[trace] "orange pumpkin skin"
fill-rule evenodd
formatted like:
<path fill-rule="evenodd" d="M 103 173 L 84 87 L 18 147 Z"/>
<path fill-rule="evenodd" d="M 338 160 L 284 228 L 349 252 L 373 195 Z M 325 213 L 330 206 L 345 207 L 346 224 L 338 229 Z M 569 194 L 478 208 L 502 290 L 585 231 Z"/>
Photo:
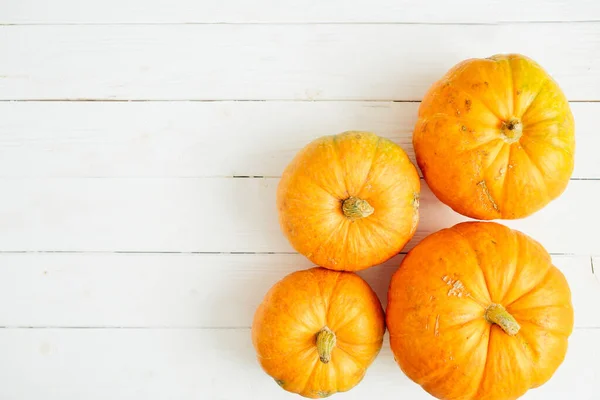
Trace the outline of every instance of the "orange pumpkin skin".
<path fill-rule="evenodd" d="M 382 263 L 398 253 L 414 234 L 418 223 L 418 202 L 420 190 L 420 181 L 416 169 L 402 149 L 391 141 L 367 132 L 347 132 L 338 135 L 323 137 L 312 142 L 299 152 L 284 172 L 277 191 L 277 203 L 281 228 L 294 248 L 316 264 L 330 269 L 353 271 L 364 269 Z"/>
<path fill-rule="evenodd" d="M 363 279 L 351 272 L 336 272 L 319 267 L 290 274 L 271 288 L 256 312 L 252 327 L 252 339 L 261 366 L 283 389 L 311 398 L 320 398 L 348 390 L 360 382 L 366 371 L 381 349 L 385 328 L 383 311 L 377 296 Z M 317 346 L 324 344 L 328 359 L 321 360 L 321 350 Z M 326 338 L 331 339 L 328 343 L 321 339 Z"/>
<path fill-rule="evenodd" d="M 413 138 L 417 161 L 427 183 L 438 198 L 459 213 L 477 219 L 513 219 L 525 217 L 541 209 L 565 190 L 573 170 L 575 145 L 574 122 L 568 101 L 555 81 L 534 61 L 521 55 L 495 55 L 487 59 L 472 59 L 459 63 L 429 90 L 421 104 Z"/>
<path fill-rule="evenodd" d="M 549 255 L 540 244 L 523 234 L 496 223 L 466 222 L 428 236 L 409 253 L 393 276 L 388 293 L 387 322 L 392 350 L 399 365 L 406 374 L 433 396 L 447 400 L 505 400 L 518 398 L 531 388 L 539 386 L 548 380 L 562 362 L 566 353 L 568 338 L 573 328 L 573 312 L 569 287 L 563 275 L 552 263 Z"/>

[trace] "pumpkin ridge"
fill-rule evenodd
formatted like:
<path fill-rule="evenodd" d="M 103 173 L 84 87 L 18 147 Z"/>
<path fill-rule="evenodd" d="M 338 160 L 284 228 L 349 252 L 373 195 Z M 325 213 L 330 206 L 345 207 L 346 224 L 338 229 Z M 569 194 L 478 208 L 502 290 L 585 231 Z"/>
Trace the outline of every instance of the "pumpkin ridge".
<path fill-rule="evenodd" d="M 488 333 L 487 337 L 488 339 L 486 354 L 484 364 L 482 371 L 483 371 L 478 388 L 476 392 L 476 397 L 480 397 L 479 395 L 483 388 L 484 381 L 486 376 L 488 372 L 488 364 L 490 361 L 490 351 L 491 347 L 492 335 L 494 330 L 493 328 L 493 324 L 490 324 Z"/>
<path fill-rule="evenodd" d="M 285 315 L 288 318 L 293 322 L 303 327 L 305 331 L 309 332 L 313 330 L 313 327 L 308 326 L 307 324 L 291 315 L 286 309 L 286 313 L 281 313 L 281 315 Z M 279 310 L 274 305 L 268 304 L 266 310 Z"/>
<path fill-rule="evenodd" d="M 530 388 L 535 387 L 535 383 L 537 382 L 537 364 L 532 358 L 532 354 L 526 351 L 525 347 L 523 345 L 523 335 L 520 331 L 517 335 L 517 339 L 519 342 L 517 347 L 525 359 L 529 362 L 530 368 L 530 373 L 533 372 L 533 379 L 530 378 L 529 386 Z M 522 336 L 518 336 L 520 332 Z M 532 352 L 534 350 L 529 350 Z M 526 389 L 526 391 L 528 390 L 530 389 Z M 520 394 L 523 395 L 524 393 Z"/>
<path fill-rule="evenodd" d="M 518 314 L 522 312 L 527 311 L 535 310 L 545 308 L 569 308 L 568 305 L 563 304 L 549 303 L 551 304 L 547 304 L 532 306 L 533 307 L 520 308 L 513 312 L 516 314 Z M 511 314 L 513 313 L 512 311 Z"/>
<path fill-rule="evenodd" d="M 305 382 L 302 391 L 298 393 L 307 393 L 307 388 L 314 376 L 317 370 L 317 365 L 320 361 L 318 357 L 312 362 L 311 372 Z"/>
<path fill-rule="evenodd" d="M 496 137 L 481 143 L 480 143 L 473 147 L 462 151 L 457 153 L 457 155 L 462 155 L 474 152 L 485 146 L 486 146 L 495 141 L 502 141 L 502 139 L 498 137 Z"/>
<path fill-rule="evenodd" d="M 328 303 L 327 303 L 329 299 L 325 299 L 322 292 L 320 283 L 321 281 L 317 275 L 316 273 L 317 269 L 316 268 L 312 268 L 309 270 L 312 276 L 314 277 L 319 295 L 319 297 L 322 301 L 322 305 L 324 306 L 324 311 L 323 309 L 325 316 L 326 319 L 328 307 Z"/>
<path fill-rule="evenodd" d="M 464 123 L 474 123 L 479 124 L 481 123 L 481 119 L 474 116 L 473 117 L 466 115 L 462 115 L 458 116 L 449 114 L 446 112 L 437 112 L 431 115 L 419 115 L 418 120 L 427 122 L 438 119 L 442 118 L 446 118 Z M 486 129 L 495 129 L 495 126 L 485 125 Z M 492 115 L 495 117 L 496 119 L 496 115 Z"/>
<path fill-rule="evenodd" d="M 520 147 L 519 148 L 523 150 L 531 164 L 539 173 L 544 183 L 544 187 L 546 192 L 546 197 L 548 198 L 549 197 L 546 179 L 544 174 L 542 170 L 537 163 L 533 158 L 529 152 L 527 150 L 525 146 L 520 145 Z"/>
<path fill-rule="evenodd" d="M 494 156 L 492 160 L 484 169 L 484 175 L 488 172 L 489 168 L 498 160 L 498 158 L 502 152 L 503 149 L 506 144 L 501 138 L 496 139 L 499 140 L 500 140 L 501 146 L 498 147 L 500 147 Z"/>
<path fill-rule="evenodd" d="M 503 205 L 505 204 L 509 185 L 507 183 L 508 177 L 511 170 L 510 166 L 511 166 L 512 151 L 513 151 L 514 146 L 509 146 L 509 153 L 507 159 L 507 166 L 505 175 L 503 183 L 502 190 L 501 201 Z M 503 217 L 507 217 L 502 213 L 500 213 L 502 218 Z"/>
<path fill-rule="evenodd" d="M 357 365 L 358 365 L 363 372 L 363 375 L 366 370 L 366 368 L 362 361 L 360 361 L 353 355 L 348 351 L 341 346 L 336 346 L 336 350 L 337 349 L 344 353 Z"/>
<path fill-rule="evenodd" d="M 338 138 L 339 135 L 335 135 L 331 137 L 332 139 L 332 147 L 334 151 L 332 152 L 335 154 L 336 158 L 336 163 L 337 163 L 340 170 L 344 171 L 344 167 L 342 163 L 341 162 L 341 158 L 339 153 Z M 343 179 L 344 189 L 346 193 L 346 198 L 350 197 L 350 194 L 348 190 L 347 175 L 347 174 L 343 172 L 342 175 L 343 175 Z"/>
<path fill-rule="evenodd" d="M 538 125 L 550 122 L 548 121 L 553 121 L 550 125 L 554 125 L 558 124 L 557 117 L 558 116 L 550 116 L 552 117 L 543 118 L 533 122 L 527 121 L 522 121 L 524 125 L 523 134 L 523 136 L 525 136 L 525 132 L 532 129 L 537 127 L 537 125 Z M 525 130 L 525 124 L 527 128 Z"/>
<path fill-rule="evenodd" d="M 355 320 L 361 316 L 362 316 L 362 313 L 359 311 L 354 315 L 343 323 L 341 326 L 337 326 L 335 327 L 335 331 L 340 331 L 342 330 L 350 324 L 354 322 Z"/>
<path fill-rule="evenodd" d="M 336 280 L 335 280 L 328 298 L 327 304 L 326 317 L 326 323 L 329 323 L 329 314 L 331 310 L 331 307 L 332 299 L 335 295 L 338 289 L 338 287 L 341 281 L 341 277 L 343 276 L 343 273 L 339 271 L 336 271 L 337 275 Z"/>
<path fill-rule="evenodd" d="M 544 87 L 547 85 L 551 78 L 547 77 L 546 77 L 543 82 L 539 85 L 538 91 L 530 102 L 524 109 L 520 118 L 524 120 L 525 116 L 530 109 L 538 98 L 540 94 L 544 91 Z"/>
<path fill-rule="evenodd" d="M 505 304 L 506 300 L 506 296 L 510 293 L 515 283 L 518 279 L 516 278 L 520 275 L 518 265 L 519 254 L 521 249 L 518 236 L 514 230 L 510 229 L 511 238 L 513 239 L 513 244 L 515 248 L 515 256 L 511 262 L 511 266 L 514 270 L 511 280 L 508 286 L 504 291 L 502 298 L 499 304 Z M 505 308 L 508 310 L 508 304 Z"/>
<path fill-rule="evenodd" d="M 349 254 L 348 252 L 348 248 L 349 242 L 348 238 L 353 225 L 357 225 L 355 224 L 346 224 L 344 238 L 342 244 L 342 254 Z"/>
<path fill-rule="evenodd" d="M 379 225 L 375 224 L 371 220 L 371 226 L 369 231 L 371 236 L 376 236 L 380 241 L 390 245 L 390 238 L 385 235 L 381 233 L 381 230 L 389 230 L 386 228 L 380 227 Z M 393 255 L 382 259 L 382 255 L 379 255 L 377 265 L 385 261 L 400 251 L 400 249 L 393 249 Z M 369 247 L 373 247 L 372 243 L 369 243 Z M 368 237 L 368 240 L 371 240 L 371 238 L 367 236 L 364 237 Z M 405 242 L 402 247 L 407 243 Z"/>
<path fill-rule="evenodd" d="M 533 143 L 540 145 L 546 145 L 552 147 L 557 150 L 565 152 L 568 156 L 573 156 L 573 153 L 569 150 L 563 147 L 555 145 L 555 144 L 550 141 L 546 141 L 542 142 L 535 140 L 534 140 L 532 136 L 528 136 L 524 135 L 521 140 L 528 140 L 532 142 Z"/>
<path fill-rule="evenodd" d="M 570 336 L 558 330 L 545 327 L 538 324 L 529 320 L 522 320 L 520 323 L 522 326 L 523 324 L 532 326 L 539 330 L 543 331 L 552 335 L 561 337 L 566 338 Z"/>
<path fill-rule="evenodd" d="M 402 181 L 395 181 L 390 185 L 386 187 L 382 188 L 376 192 L 374 192 L 370 193 L 370 197 L 375 197 L 383 195 L 381 194 L 383 193 L 392 191 L 401 186 L 405 185 L 406 182 Z"/>
<path fill-rule="evenodd" d="M 515 106 L 517 98 L 517 90 L 514 73 L 514 68 L 511 61 L 510 57 L 506 57 L 505 59 L 506 59 L 509 69 L 511 78 L 512 94 L 512 102 L 510 111 L 511 115 L 514 115 L 515 111 Z"/>
<path fill-rule="evenodd" d="M 491 169 L 499 159 L 500 155 L 504 153 L 505 146 L 508 144 L 501 140 L 503 139 L 498 139 L 502 141 L 502 145 L 499 150 L 496 154 L 492 162 L 490 162 L 484 169 L 483 174 L 483 182 L 486 181 L 485 177 L 491 174 L 493 175 L 495 171 Z M 499 186 L 502 188 L 501 194 L 503 198 L 503 192 L 506 181 L 507 171 L 501 175 L 502 181 Z M 494 201 L 495 206 L 496 204 L 495 210 L 501 214 L 500 207 L 500 201 Z M 510 153 L 510 149 L 507 159 L 506 170 L 508 170 L 509 161 Z M 498 181 L 498 174 L 493 178 Z M 502 204 L 503 209 L 504 204 Z M 500 200 L 504 199 L 497 199 Z M 488 191 L 489 194 L 489 188 Z"/>
<path fill-rule="evenodd" d="M 383 339 L 377 339 L 373 341 L 370 342 L 362 341 L 360 343 L 356 343 L 348 341 L 343 338 L 338 338 L 338 343 L 340 343 L 351 346 L 370 346 L 382 343 Z"/>
<path fill-rule="evenodd" d="M 320 242 L 315 250 L 308 254 L 312 256 L 308 258 L 316 257 L 324 246 L 329 244 L 329 243 L 332 239 L 342 228 L 348 221 L 346 220 L 342 220 L 336 228 L 332 230 L 330 234 L 327 238 L 326 240 Z"/>
<path fill-rule="evenodd" d="M 425 382 L 420 384 L 423 388 L 425 390 L 433 396 L 437 397 L 423 386 L 428 385 L 434 384 L 442 380 L 446 380 L 448 376 L 454 372 L 453 370 L 449 370 L 444 373 L 440 375 L 431 374 L 431 375 L 426 377 Z M 471 356 L 473 355 L 473 351 L 479 347 L 485 335 L 481 334 L 480 340 L 469 352 L 465 352 L 465 358 L 461 361 L 466 362 L 471 361 L 470 355 Z M 479 391 L 477 386 L 470 389 L 470 393 L 464 395 L 459 399 L 464 400 L 468 399 L 470 400 L 474 399 L 474 395 Z M 481 368 L 481 375 L 483 376 L 485 370 Z"/>
<path fill-rule="evenodd" d="M 507 308 L 514 304 L 525 297 L 529 295 L 539 288 L 548 278 L 550 274 L 552 268 L 557 268 L 552 265 L 546 270 L 546 271 L 540 281 L 538 282 L 534 285 L 528 290 L 506 305 Z"/>
<path fill-rule="evenodd" d="M 431 383 L 435 380 L 439 380 L 439 376 L 437 374 L 438 370 L 432 370 L 431 374 L 424 377 L 417 383 L 421 386 L 427 391 L 424 386 Z M 485 335 L 485 331 L 490 329 L 484 325 L 483 331 L 480 335 L 480 339 L 472 348 L 464 353 L 469 355 L 473 354 L 474 349 L 480 347 L 485 337 L 489 340 L 490 334 Z M 472 391 L 476 392 L 479 391 L 478 387 Z M 485 369 L 481 369 L 482 371 L 482 379 Z M 432 393 L 428 391 L 428 393 Z M 487 361 L 487 355 L 486 358 Z"/>
<path fill-rule="evenodd" d="M 463 233 L 456 229 L 457 225 L 454 226 L 449 229 L 455 232 L 460 236 L 461 236 L 471 250 L 474 254 L 476 259 L 477 265 L 483 276 L 486 286 L 487 297 L 493 302 L 490 291 L 488 279 L 485 273 L 481 267 L 481 261 L 479 256 L 477 252 L 474 247 Z M 485 309 L 486 307 L 474 299 L 473 299 L 477 304 L 481 306 Z"/>
<path fill-rule="evenodd" d="M 382 230 L 385 231 L 391 231 L 397 233 L 403 234 L 404 233 L 394 227 L 388 227 L 383 225 L 382 221 L 378 218 L 371 218 L 370 220 L 369 218 L 369 223 L 378 227 Z M 378 232 L 376 233 L 383 239 L 384 239 L 381 235 L 377 230 L 373 230 Z M 389 241 L 386 237 L 385 240 L 387 242 Z"/>
<path fill-rule="evenodd" d="M 378 155 L 379 147 L 382 139 L 383 138 L 379 137 L 378 138 L 373 155 L 370 166 L 368 170 L 363 183 L 360 189 L 360 191 L 359 189 L 356 194 L 358 197 L 358 194 L 362 193 L 363 190 L 368 181 L 371 174 L 374 163 Z"/>
<path fill-rule="evenodd" d="M 488 111 L 498 119 L 503 121 L 503 118 L 485 101 L 481 99 L 472 92 L 467 89 L 466 89 L 460 85 L 458 85 L 454 82 L 452 82 L 448 81 L 446 84 L 451 87 L 452 87 L 461 92 L 473 98 L 477 98 L 485 107 Z"/>

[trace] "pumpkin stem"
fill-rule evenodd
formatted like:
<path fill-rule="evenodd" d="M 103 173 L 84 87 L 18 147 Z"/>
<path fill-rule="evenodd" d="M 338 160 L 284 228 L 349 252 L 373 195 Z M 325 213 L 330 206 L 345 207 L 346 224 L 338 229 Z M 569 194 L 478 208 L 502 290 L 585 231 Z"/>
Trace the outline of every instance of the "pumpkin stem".
<path fill-rule="evenodd" d="M 316 345 L 320 360 L 322 363 L 327 364 L 331 359 L 331 353 L 336 344 L 336 335 L 325 325 L 318 333 L 316 337 Z"/>
<path fill-rule="evenodd" d="M 502 305 L 493 303 L 486 309 L 485 318 L 488 322 L 498 324 L 508 335 L 512 336 L 516 335 L 520 329 L 520 325 L 516 320 Z"/>
<path fill-rule="evenodd" d="M 349 219 L 353 221 L 362 218 L 370 216 L 374 212 L 374 208 L 366 201 L 353 196 L 343 201 L 342 210 L 345 216 Z"/>
<path fill-rule="evenodd" d="M 512 143 L 516 142 L 520 139 L 522 135 L 523 127 L 522 122 L 517 118 L 513 118 L 507 122 L 506 121 L 502 123 L 502 131 L 503 139 L 508 143 Z"/>

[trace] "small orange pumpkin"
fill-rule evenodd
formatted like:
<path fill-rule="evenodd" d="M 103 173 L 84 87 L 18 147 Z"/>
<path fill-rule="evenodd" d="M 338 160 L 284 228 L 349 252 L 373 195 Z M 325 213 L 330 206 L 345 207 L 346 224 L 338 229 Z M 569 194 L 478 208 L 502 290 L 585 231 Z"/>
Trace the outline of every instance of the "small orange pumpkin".
<path fill-rule="evenodd" d="M 573 328 L 573 312 L 569 287 L 563 275 L 552 263 L 549 255 L 540 244 L 523 234 L 496 223 L 466 222 L 428 236 L 409 253 L 393 276 L 388 293 L 387 320 L 392 350 L 399 365 L 408 376 L 436 398 L 448 400 L 497 400 L 516 399 L 530 389 L 541 385 L 551 377 L 565 357 L 568 338 Z"/>
<path fill-rule="evenodd" d="M 319 267 L 290 274 L 271 288 L 256 312 L 252 327 L 252 339 L 261 366 L 283 389 L 311 398 L 319 398 L 349 390 L 361 381 L 367 369 L 381 349 L 385 328 L 383 311 L 377 296 L 363 279 L 351 272 L 336 272 Z"/>
<path fill-rule="evenodd" d="M 367 132 L 347 132 L 339 135 L 323 137 L 314 141 L 301 150 L 287 167 L 278 186 L 277 201 L 281 228 L 294 248 L 316 264 L 330 269 L 356 271 L 379 264 L 396 255 L 413 236 L 417 226 L 420 182 L 416 169 L 402 149 L 391 141 Z"/>
<path fill-rule="evenodd" d="M 542 208 L 565 190 L 573 170 L 575 143 L 573 117 L 567 100 L 557 84 L 537 63 L 527 57 L 514 55 L 495 55 L 487 59 L 472 59 L 459 63 L 429 90 L 421 104 L 413 138 L 417 161 L 430 188 L 439 199 L 461 214 L 478 219 L 512 219 L 525 217 Z"/>

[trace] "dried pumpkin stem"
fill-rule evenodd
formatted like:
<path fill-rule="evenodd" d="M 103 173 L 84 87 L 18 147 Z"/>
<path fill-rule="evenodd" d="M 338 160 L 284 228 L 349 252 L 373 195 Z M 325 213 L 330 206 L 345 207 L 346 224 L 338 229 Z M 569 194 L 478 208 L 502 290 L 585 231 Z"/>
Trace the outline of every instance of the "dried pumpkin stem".
<path fill-rule="evenodd" d="M 343 201 L 342 210 L 345 216 L 349 219 L 353 221 L 362 218 L 370 216 L 374 212 L 374 208 L 366 201 L 353 196 Z"/>
<path fill-rule="evenodd" d="M 488 322 L 498 324 L 508 335 L 512 336 L 516 335 L 520 329 L 520 325 L 516 320 L 502 305 L 493 303 L 486 309 L 485 318 Z"/>
<path fill-rule="evenodd" d="M 504 140 L 508 143 L 514 143 L 518 141 L 522 136 L 523 126 L 521 121 L 517 118 L 513 118 L 508 121 L 502 123 L 502 132 Z"/>
<path fill-rule="evenodd" d="M 327 364 L 331 359 L 331 354 L 336 344 L 336 335 L 325 325 L 318 333 L 316 337 L 316 345 L 320 360 L 322 363 Z"/>

